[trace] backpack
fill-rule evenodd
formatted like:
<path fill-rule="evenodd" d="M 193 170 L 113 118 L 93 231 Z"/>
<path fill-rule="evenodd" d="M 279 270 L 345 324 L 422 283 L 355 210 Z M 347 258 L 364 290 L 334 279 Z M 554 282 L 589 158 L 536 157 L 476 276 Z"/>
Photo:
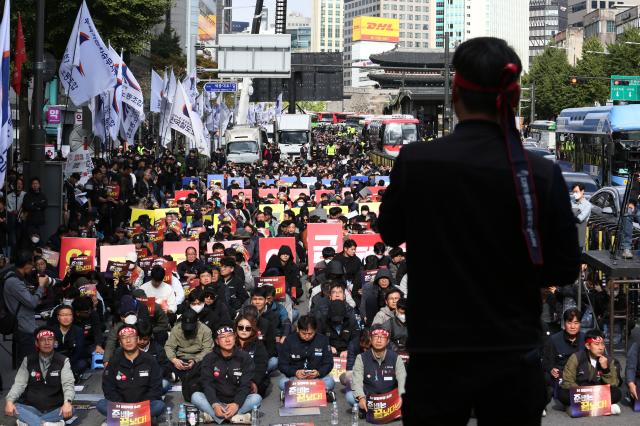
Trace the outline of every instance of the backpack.
<path fill-rule="evenodd" d="M 2 271 L 0 278 L 0 334 L 5 335 L 13 334 L 17 327 L 17 315 L 22 305 L 19 303 L 15 314 L 12 314 L 9 310 L 7 306 L 4 294 L 4 287 L 7 277 L 16 276 L 13 270 Z"/>

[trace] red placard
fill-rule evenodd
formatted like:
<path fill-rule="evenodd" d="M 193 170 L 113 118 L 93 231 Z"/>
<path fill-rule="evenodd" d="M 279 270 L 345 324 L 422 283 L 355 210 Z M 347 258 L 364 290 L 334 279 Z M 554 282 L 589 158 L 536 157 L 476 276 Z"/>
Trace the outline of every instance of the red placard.
<path fill-rule="evenodd" d="M 329 224 L 321 223 L 309 223 L 307 229 L 307 238 L 308 258 L 309 274 L 312 275 L 314 270 L 314 265 L 318 262 L 322 260 L 322 249 L 326 247 L 333 247 L 339 253 L 342 249 L 343 242 L 342 223 L 336 223 Z M 259 241 L 262 245 L 262 240 Z"/>
<path fill-rule="evenodd" d="M 134 403 L 124 403 L 108 401 L 107 416 L 106 422 L 107 426 L 129 426 L 133 425 L 140 426 L 151 426 L 150 402 L 146 401 Z"/>
<path fill-rule="evenodd" d="M 276 188 L 262 188 L 258 189 L 258 194 L 259 198 L 267 198 L 267 196 L 271 194 L 272 195 L 276 198 L 278 197 L 279 190 Z"/>
<path fill-rule="evenodd" d="M 78 288 L 81 296 L 87 296 L 92 297 L 97 296 L 97 288 L 95 283 L 88 283 L 83 285 L 82 285 Z"/>
<path fill-rule="evenodd" d="M 374 245 L 378 242 L 382 242 L 381 234 L 350 234 L 347 238 L 352 240 L 356 242 L 357 246 L 356 250 L 356 254 L 362 261 L 369 255 L 374 254 Z"/>
<path fill-rule="evenodd" d="M 120 190 L 120 186 L 116 184 L 110 184 L 112 185 L 107 185 L 105 186 L 106 192 L 107 197 L 111 197 L 115 200 L 119 200 Z"/>
<path fill-rule="evenodd" d="M 260 273 L 264 272 L 268 261 L 273 255 L 277 255 L 281 246 L 285 245 L 290 247 L 293 254 L 294 262 L 296 254 L 295 239 L 294 237 L 275 237 L 273 238 L 261 238 L 259 241 L 259 253 Z"/>
<path fill-rule="evenodd" d="M 295 200 L 298 199 L 301 194 L 306 194 L 304 195 L 310 196 L 310 190 L 307 188 L 302 188 L 304 189 L 298 188 L 293 188 L 289 190 L 289 196 L 291 200 Z"/>
<path fill-rule="evenodd" d="M 397 388 L 390 392 L 383 394 L 375 394 L 367 396 L 367 422 L 374 424 L 385 424 L 401 418 L 401 402 Z"/>
<path fill-rule="evenodd" d="M 91 266 L 91 270 L 93 270 L 94 259 L 96 255 L 96 238 L 63 237 L 62 239 L 61 246 L 59 268 L 59 277 L 64 277 L 67 271 L 71 258 L 83 255 L 87 256 L 88 259 Z"/>
<path fill-rule="evenodd" d="M 190 194 L 194 193 L 198 195 L 199 194 L 197 190 L 178 190 L 174 192 L 174 197 L 176 201 L 185 200 Z"/>
<path fill-rule="evenodd" d="M 279 301 L 284 301 L 286 297 L 285 298 L 286 292 L 286 278 L 283 276 L 279 276 L 275 277 L 259 277 L 257 286 L 260 287 L 265 285 L 269 285 L 275 287 L 275 299 Z"/>
<path fill-rule="evenodd" d="M 333 357 L 334 362 L 333 364 L 333 368 L 330 374 L 334 379 L 337 383 L 339 380 L 341 375 L 347 371 L 346 367 L 347 363 L 346 355 L 343 357 Z"/>
<path fill-rule="evenodd" d="M 186 249 L 191 247 L 195 249 L 198 256 L 199 254 L 199 243 L 195 241 L 182 240 L 184 241 L 163 241 L 163 255 L 171 255 L 174 261 L 179 263 L 186 260 Z"/>
<path fill-rule="evenodd" d="M 373 202 L 381 201 L 381 196 L 378 195 L 379 191 L 383 191 L 387 189 L 385 186 L 373 186 L 369 187 L 366 187 L 371 191 L 372 195 L 371 197 Z"/>
<path fill-rule="evenodd" d="M 316 190 L 315 193 L 314 200 L 317 202 L 319 202 L 323 194 L 329 194 L 330 196 L 335 195 L 335 191 L 333 190 L 328 190 L 322 189 L 320 190 Z"/>
<path fill-rule="evenodd" d="M 323 380 L 288 380 L 285 385 L 285 400 L 284 404 L 285 408 L 325 407 L 327 405 L 325 384 Z"/>
<path fill-rule="evenodd" d="M 570 411 L 571 417 L 611 416 L 611 398 L 610 385 L 606 384 L 607 385 L 585 386 L 574 387 L 570 389 Z"/>
<path fill-rule="evenodd" d="M 253 202 L 252 194 L 252 190 L 250 189 L 232 189 L 231 191 L 232 197 L 236 197 L 235 196 L 240 194 L 244 194 L 244 199 L 248 201 L 249 202 Z"/>
<path fill-rule="evenodd" d="M 100 246 L 100 271 L 105 273 L 108 261 L 114 261 L 125 262 L 128 255 L 134 253 L 136 249 L 134 244 L 129 244 L 125 245 L 110 245 Z"/>
<path fill-rule="evenodd" d="M 380 269 L 375 269 L 373 270 L 365 270 L 364 273 L 364 282 L 367 283 L 373 283 L 374 280 L 379 270 Z"/>

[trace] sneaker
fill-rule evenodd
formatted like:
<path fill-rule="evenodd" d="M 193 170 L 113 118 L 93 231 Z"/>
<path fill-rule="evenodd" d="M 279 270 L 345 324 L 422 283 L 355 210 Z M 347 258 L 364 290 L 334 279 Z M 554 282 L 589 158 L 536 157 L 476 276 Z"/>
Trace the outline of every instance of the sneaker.
<path fill-rule="evenodd" d="M 43 421 L 42 426 L 65 426 L 65 424 L 66 424 L 64 420 L 59 420 L 61 421 L 53 422 L 44 422 Z"/>
<path fill-rule="evenodd" d="M 617 415 L 621 414 L 621 407 L 617 404 L 612 404 L 611 407 L 611 415 Z"/>
<path fill-rule="evenodd" d="M 231 423 L 236 424 L 248 424 L 250 425 L 252 421 L 252 417 L 250 413 L 245 413 L 247 414 L 238 414 L 234 415 L 231 419 Z"/>
<path fill-rule="evenodd" d="M 28 424 L 19 420 L 16 420 L 16 426 L 29 426 Z"/>
<path fill-rule="evenodd" d="M 332 391 L 327 391 L 326 394 L 328 404 L 329 403 L 333 403 L 335 400 L 336 402 L 336 396 L 334 392 Z"/>
<path fill-rule="evenodd" d="M 625 259 L 631 259 L 633 258 L 633 254 L 631 250 L 627 248 L 623 250 L 622 257 Z"/>
<path fill-rule="evenodd" d="M 203 423 L 210 424 L 210 423 L 214 423 L 214 420 L 212 416 L 207 413 L 203 411 L 201 411 L 202 415 Z"/>
<path fill-rule="evenodd" d="M 280 391 L 280 401 L 283 403 L 285 399 L 285 396 L 284 391 Z"/>
<path fill-rule="evenodd" d="M 546 409 L 543 409 L 542 416 L 542 417 L 546 417 L 547 415 Z"/>

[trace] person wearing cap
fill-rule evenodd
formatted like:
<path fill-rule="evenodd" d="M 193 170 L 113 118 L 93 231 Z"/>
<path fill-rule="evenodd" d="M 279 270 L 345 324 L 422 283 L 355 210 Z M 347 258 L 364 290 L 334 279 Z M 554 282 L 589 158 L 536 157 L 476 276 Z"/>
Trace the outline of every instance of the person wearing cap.
<path fill-rule="evenodd" d="M 279 359 L 278 367 L 284 376 L 279 382 L 279 389 L 284 392 L 286 382 L 292 379 L 305 380 L 320 379 L 325 382 L 328 400 L 331 402 L 335 400 L 333 389 L 335 385 L 333 378 L 329 374 L 333 368 L 333 357 L 331 348 L 327 337 L 317 332 L 318 325 L 316 319 L 310 315 L 304 315 L 299 318 L 297 325 L 297 333 L 290 335 L 278 349 Z M 281 393 L 281 399 L 283 399 L 283 393 Z"/>
<path fill-rule="evenodd" d="M 162 400 L 162 370 L 155 357 L 151 354 L 140 350 L 138 329 L 136 325 L 123 324 L 118 328 L 117 333 L 120 346 L 109 365 L 105 367 L 102 379 L 102 389 L 105 397 L 97 402 L 96 408 L 102 415 L 108 416 L 108 402 L 134 403 L 150 400 L 150 413 L 152 418 L 158 418 L 163 412 L 166 406 Z"/>
<path fill-rule="evenodd" d="M 584 349 L 572 354 L 567 361 L 562 373 L 562 380 L 557 395 L 559 401 L 566 406 L 570 406 L 570 389 L 581 386 L 595 386 L 609 384 L 611 393 L 611 414 L 616 415 L 622 411 L 617 403 L 622 399 L 622 393 L 619 387 L 621 384 L 618 379 L 618 365 L 613 359 L 606 356 L 604 335 L 601 330 L 593 329 L 585 332 Z"/>
<path fill-rule="evenodd" d="M 357 405 L 361 411 L 367 412 L 367 396 L 385 394 L 398 388 L 398 394 L 403 397 L 407 373 L 402 358 L 398 356 L 396 352 L 389 348 L 389 332 L 383 328 L 374 326 L 370 333 L 370 349 L 356 356 L 352 372 L 351 390 L 347 392 L 345 396 L 348 403 L 352 406 Z"/>
<path fill-rule="evenodd" d="M 63 355 L 54 351 L 55 337 L 55 332 L 51 327 L 43 326 L 35 330 L 33 334 L 37 352 L 27 355 L 23 360 L 15 376 L 14 382 L 5 399 L 5 415 L 17 418 L 17 426 L 24 426 L 42 425 L 46 426 L 64 426 L 64 419 L 70 418 L 73 414 L 72 402 L 75 396 L 74 383 L 74 377 L 69 360 Z"/>
<path fill-rule="evenodd" d="M 221 425 L 226 419 L 232 423 L 251 424 L 251 410 L 255 407 L 260 407 L 262 399 L 258 393 L 251 393 L 251 382 L 254 378 L 254 363 L 250 354 L 236 346 L 236 336 L 231 325 L 225 325 L 216 330 L 215 348 L 202 360 L 201 373 L 201 384 L 204 392 L 194 392 L 191 397 L 191 401 L 201 412 L 206 413 L 205 421 L 214 421 Z"/>
<path fill-rule="evenodd" d="M 244 285 L 243 280 L 236 275 L 235 272 L 236 265 L 235 258 L 226 256 L 220 260 L 221 265 L 220 270 L 221 276 L 217 285 L 222 287 L 225 295 L 225 301 L 230 310 L 233 315 L 240 309 L 248 298 L 248 294 Z"/>
<path fill-rule="evenodd" d="M 188 371 L 192 370 L 196 363 L 201 361 L 212 349 L 213 345 L 212 332 L 208 327 L 198 321 L 198 314 L 193 310 L 189 308 L 181 315 L 179 320 L 174 326 L 171 331 L 168 339 L 164 346 L 167 357 L 171 362 L 173 371 L 178 378 L 182 378 Z"/>
<path fill-rule="evenodd" d="M 410 300 L 407 319 L 410 361 L 403 407 L 403 421 L 407 424 L 467 423 L 473 406 L 479 423 L 539 424 L 545 404 L 544 379 L 539 358 L 525 356 L 538 345 L 541 333 L 540 288 L 573 284 L 578 276 L 580 261 L 576 227 L 560 167 L 549 160 L 525 152 L 515 125 L 514 111 L 520 95 L 519 80 L 523 65 L 515 52 L 503 39 L 477 36 L 457 46 L 452 61 L 456 71 L 452 89 L 452 98 L 458 122 L 453 133 L 427 144 L 417 143 L 403 146 L 395 160 L 379 211 L 378 226 L 382 239 L 388 246 L 397 247 L 405 243 L 408 251 L 407 273 L 414 278 L 409 281 Z M 427 285 L 419 278 L 427 272 L 432 283 L 455 283 L 456 311 L 465 315 L 451 315 L 449 285 Z M 500 410 L 495 409 L 495 389 L 509 382 L 509 392 L 501 395 Z M 444 382 L 452 389 L 465 389 L 465 398 L 453 398 L 441 389 Z M 466 206 L 474 206 L 473 213 L 459 208 L 433 208 L 433 198 L 442 206 L 455 206 L 463 199 Z M 451 364 L 453 359 L 465 368 L 457 370 L 433 367 Z M 426 197 L 416 197 L 412 192 L 417 182 Z M 473 320 L 473 332 L 469 333 L 469 318 Z M 445 190 L 441 182 L 449 182 Z"/>
<path fill-rule="evenodd" d="M 188 306 L 198 314 L 198 320 L 209 328 L 213 333 L 221 324 L 228 324 L 231 320 L 227 307 L 220 301 L 213 286 L 209 285 L 203 289 L 199 288 L 192 290 L 187 298 L 188 302 Z"/>
<path fill-rule="evenodd" d="M 144 291 L 147 297 L 155 297 L 156 302 L 161 305 L 163 310 L 168 313 L 175 313 L 177 309 L 176 295 L 172 286 L 164 282 L 165 274 L 165 270 L 163 266 L 159 265 L 154 265 L 150 274 L 150 280 L 142 285 L 140 289 Z"/>

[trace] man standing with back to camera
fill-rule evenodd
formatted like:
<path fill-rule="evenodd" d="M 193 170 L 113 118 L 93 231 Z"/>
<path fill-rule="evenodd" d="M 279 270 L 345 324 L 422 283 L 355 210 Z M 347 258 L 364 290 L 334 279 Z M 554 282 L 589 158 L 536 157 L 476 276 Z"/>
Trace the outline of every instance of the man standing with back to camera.
<path fill-rule="evenodd" d="M 572 284 L 578 275 L 579 259 L 577 234 L 564 180 L 557 165 L 540 157 L 526 156 L 516 128 L 513 111 L 519 99 L 521 63 L 516 53 L 503 40 L 485 37 L 472 39 L 458 46 L 452 59 L 456 73 L 452 89 L 455 112 L 460 122 L 452 134 L 427 144 L 416 143 L 404 147 L 396 160 L 380 211 L 379 226 L 384 242 L 395 247 L 406 241 L 410 294 L 407 318 L 410 356 L 407 384 L 402 409 L 405 424 L 466 425 L 473 408 L 479 424 L 539 425 L 545 402 L 545 386 L 539 358 L 532 350 L 540 345 L 541 327 L 540 288 Z M 406 209 L 406 201 L 415 199 L 415 188 L 430 196 L 418 200 L 413 209 Z M 443 364 L 459 366 L 456 370 L 442 369 Z M 475 207 L 471 210 L 459 208 L 461 202 Z M 455 287 L 457 297 L 451 301 L 451 289 Z M 438 209 L 430 200 L 438 200 Z"/>

